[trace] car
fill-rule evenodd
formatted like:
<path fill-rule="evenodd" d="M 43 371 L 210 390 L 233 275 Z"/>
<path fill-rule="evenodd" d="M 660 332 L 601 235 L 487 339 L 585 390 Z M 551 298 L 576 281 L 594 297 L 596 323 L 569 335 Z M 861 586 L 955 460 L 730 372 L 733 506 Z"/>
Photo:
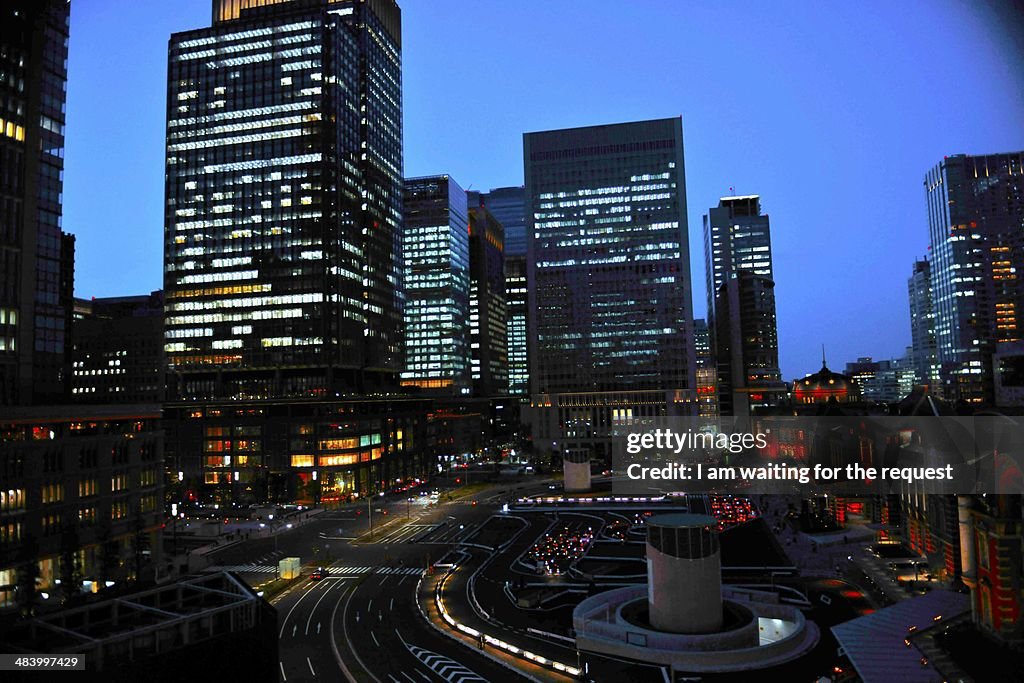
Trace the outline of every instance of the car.
<path fill-rule="evenodd" d="M 310 580 L 320 580 L 324 578 L 326 574 L 324 568 L 320 567 L 312 572 L 310 576 Z"/>

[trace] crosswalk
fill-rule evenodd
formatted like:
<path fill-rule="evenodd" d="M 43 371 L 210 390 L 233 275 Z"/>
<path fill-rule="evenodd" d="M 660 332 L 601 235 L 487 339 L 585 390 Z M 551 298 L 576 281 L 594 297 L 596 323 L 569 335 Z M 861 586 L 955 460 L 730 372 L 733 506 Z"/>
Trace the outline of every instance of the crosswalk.
<path fill-rule="evenodd" d="M 409 523 L 375 540 L 378 544 L 385 543 L 413 543 L 418 537 L 426 535 L 430 531 L 440 526 L 436 524 L 425 524 Z"/>
<path fill-rule="evenodd" d="M 478 682 L 487 683 L 486 679 L 483 678 L 463 665 L 447 657 L 436 653 L 410 644 L 405 644 L 410 653 L 439 676 L 449 683 L 471 683 Z"/>
<path fill-rule="evenodd" d="M 324 567 L 324 572 L 331 576 L 349 576 L 366 574 L 387 575 L 401 575 L 414 576 L 422 574 L 423 569 L 414 567 L 338 566 Z M 253 573 L 264 574 L 277 573 L 278 567 L 271 565 L 265 565 L 253 563 L 242 565 L 220 566 L 209 567 L 206 571 L 228 571 L 240 573 Z"/>

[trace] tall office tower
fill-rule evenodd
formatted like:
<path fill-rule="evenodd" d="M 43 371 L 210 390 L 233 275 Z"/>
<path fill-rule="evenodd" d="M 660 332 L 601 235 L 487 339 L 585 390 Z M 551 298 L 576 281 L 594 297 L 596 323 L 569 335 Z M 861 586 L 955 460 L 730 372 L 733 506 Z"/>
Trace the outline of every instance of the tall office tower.
<path fill-rule="evenodd" d="M 72 280 L 74 251 L 73 237 L 61 233 L 64 134 L 70 4 L 65 0 L 11 0 L 0 7 L 0 211 L 0 405 L 55 403 L 66 399 L 70 349 L 66 339 L 73 306 Z"/>
<path fill-rule="evenodd" d="M 1024 189 L 1024 151 L 981 156 L 958 155 L 947 157 L 927 173 L 924 182 L 927 200 L 931 250 L 931 289 L 935 320 L 936 356 L 951 398 L 976 405 L 991 405 L 993 400 L 992 356 L 997 343 L 1019 341 L 1024 333 L 1024 288 L 1020 274 L 1024 272 Z"/>
<path fill-rule="evenodd" d="M 525 207 L 525 187 L 511 187 L 495 188 L 486 193 L 480 193 L 480 201 L 472 204 L 485 206 L 495 218 L 502 224 L 505 234 L 505 256 L 525 256 L 527 251 Z"/>
<path fill-rule="evenodd" d="M 908 279 L 908 294 L 910 313 L 912 345 L 911 350 L 911 358 L 914 365 L 917 382 L 928 386 L 930 392 L 942 396 L 942 387 L 936 349 L 935 317 L 932 302 L 931 267 L 927 258 L 914 262 L 912 275 Z"/>
<path fill-rule="evenodd" d="M 729 274 L 716 296 L 715 341 L 716 345 L 717 393 L 720 415 L 750 415 L 754 410 L 778 405 L 787 390 L 779 368 L 774 286 L 773 281 L 750 270 L 738 270 Z"/>
<path fill-rule="evenodd" d="M 785 388 L 778 365 L 778 351 L 769 217 L 761 212 L 759 195 L 721 197 L 718 207 L 711 208 L 703 220 L 708 304 L 708 320 L 717 368 L 717 392 L 720 411 L 723 415 L 747 415 L 750 409 L 775 405 L 783 394 Z M 719 303 L 729 306 L 728 315 L 719 312 Z"/>
<path fill-rule="evenodd" d="M 527 335 L 529 310 L 527 280 L 525 208 L 525 187 L 494 188 L 486 193 L 470 193 L 472 206 L 485 206 L 502 225 L 505 236 L 504 246 L 506 317 L 506 342 L 508 362 L 508 393 L 516 397 L 528 394 L 529 376 Z"/>
<path fill-rule="evenodd" d="M 568 458 L 610 458 L 610 434 L 622 422 L 640 416 L 695 414 L 695 367 L 681 118 L 676 118 L 524 134 L 524 153 L 527 207 L 528 280 L 531 318 L 529 358 L 535 445 L 544 450 L 558 449 Z"/>
<path fill-rule="evenodd" d="M 493 397 L 506 394 L 508 390 L 508 377 L 504 259 L 504 236 L 503 227 L 484 206 L 474 206 L 469 208 L 470 274 L 470 355 L 474 394 L 481 397 Z"/>
<path fill-rule="evenodd" d="M 78 403 L 160 404 L 164 399 L 164 387 L 163 292 L 159 290 L 146 295 L 75 300 L 75 318 L 71 329 L 72 351 L 71 391 L 73 400 Z"/>
<path fill-rule="evenodd" d="M 400 385 L 401 345 L 402 261 L 401 257 L 402 167 L 401 11 L 394 0 L 213 0 L 213 26 L 172 35 L 169 45 L 165 230 L 165 333 L 170 403 L 166 406 L 167 456 L 179 478 L 175 489 L 215 500 L 317 500 L 370 494 L 399 478 L 422 476 L 429 467 L 422 435 L 427 402 L 387 396 Z"/>
<path fill-rule="evenodd" d="M 402 385 L 418 387 L 430 393 L 468 394 L 471 386 L 470 370 L 469 331 L 466 324 L 470 316 L 470 285 L 469 220 L 466 193 L 455 180 L 446 175 L 409 179 L 405 180 L 403 250 L 405 265 L 405 363 L 401 378 Z"/>
<path fill-rule="evenodd" d="M 731 273 L 741 270 L 748 270 L 769 279 L 774 280 L 771 252 L 769 216 L 761 214 L 760 197 L 756 195 L 722 197 L 717 208 L 711 208 L 703 218 L 708 308 L 708 322 L 714 335 L 714 322 L 715 300 L 720 289 Z"/>
<path fill-rule="evenodd" d="M 694 327 L 698 413 L 702 417 L 714 417 L 719 415 L 717 396 L 717 371 L 711 346 L 709 328 L 705 319 L 694 319 Z"/>
<path fill-rule="evenodd" d="M 402 168 L 400 10 L 393 0 L 294 2 L 214 0 L 214 26 L 172 35 L 169 52 L 165 242 L 166 340 L 172 395 L 184 399 L 326 396 L 384 390 L 397 385 L 400 351 Z"/>

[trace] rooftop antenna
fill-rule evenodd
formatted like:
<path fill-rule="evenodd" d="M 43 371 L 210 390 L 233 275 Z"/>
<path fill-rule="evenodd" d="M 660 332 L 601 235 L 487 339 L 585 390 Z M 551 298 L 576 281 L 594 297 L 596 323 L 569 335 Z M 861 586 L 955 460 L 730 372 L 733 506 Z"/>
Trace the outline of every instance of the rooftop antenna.
<path fill-rule="evenodd" d="M 823 369 L 827 368 L 825 352 L 825 346 L 822 342 L 822 355 Z"/>

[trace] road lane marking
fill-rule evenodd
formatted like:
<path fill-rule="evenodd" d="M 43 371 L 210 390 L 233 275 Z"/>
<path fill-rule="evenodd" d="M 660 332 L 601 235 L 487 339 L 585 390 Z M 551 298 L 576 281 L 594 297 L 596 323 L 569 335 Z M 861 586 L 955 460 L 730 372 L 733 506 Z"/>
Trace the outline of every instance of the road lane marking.
<path fill-rule="evenodd" d="M 314 605 L 310 613 L 305 629 L 305 634 L 308 635 L 312 619 L 319 604 L 335 586 L 342 585 L 340 581 L 333 584 L 329 584 L 327 589 Z"/>
<path fill-rule="evenodd" d="M 375 644 L 379 649 L 380 646 L 379 642 L 377 639 L 375 635 L 371 630 L 370 632 L 371 638 L 372 638 Z"/>
<path fill-rule="evenodd" d="M 310 658 L 307 655 L 307 663 L 311 672 L 311 674 L 315 677 L 316 677 L 316 673 L 312 665 Z"/>
<path fill-rule="evenodd" d="M 284 670 L 283 663 L 284 662 L 279 662 L 280 669 L 282 678 L 282 680 L 286 682 L 287 681 L 287 677 Z"/>
<path fill-rule="evenodd" d="M 279 638 L 283 638 L 283 636 L 287 622 L 295 608 L 309 595 L 310 595 L 311 591 L 306 591 L 295 603 L 289 611 L 286 616 L 282 623 L 281 632 L 280 630 Z"/>

